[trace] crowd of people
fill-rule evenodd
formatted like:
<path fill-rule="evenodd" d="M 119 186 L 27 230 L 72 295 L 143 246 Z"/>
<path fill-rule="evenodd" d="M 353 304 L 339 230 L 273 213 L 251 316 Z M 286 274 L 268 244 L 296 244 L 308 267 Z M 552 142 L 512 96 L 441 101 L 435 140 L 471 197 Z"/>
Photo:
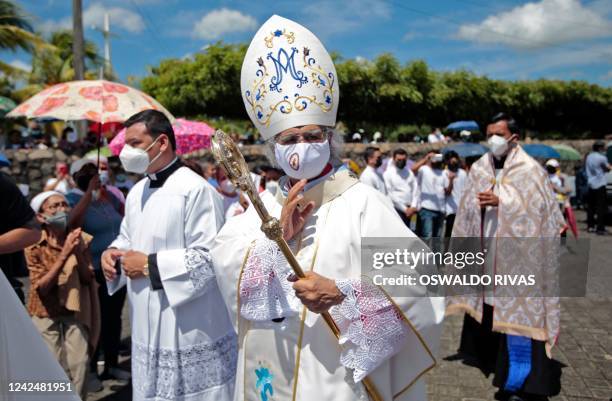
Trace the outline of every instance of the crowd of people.
<path fill-rule="evenodd" d="M 486 293 L 447 297 L 429 296 L 421 284 L 406 288 L 402 296 L 393 296 L 361 275 L 361 238 L 395 236 L 416 249 L 426 249 L 429 240 L 441 237 L 484 237 L 559 238 L 566 225 L 562 214 L 570 190 L 556 160 L 547 160 L 545 168 L 521 150 L 521 130 L 514 119 L 503 112 L 493 117 L 486 131 L 490 151 L 468 167 L 456 152 L 432 153 L 412 162 L 403 148 L 394 149 L 385 162 L 381 150 L 371 145 L 364 151 L 365 168 L 357 179 L 350 164 L 341 159 L 342 137 L 334 129 L 339 98 L 338 82 L 321 78 L 335 76 L 333 61 L 315 35 L 294 22 L 275 15 L 260 28 L 245 56 L 242 81 L 247 88 L 263 75 L 261 70 L 267 62 L 269 72 L 278 60 L 261 54 L 281 54 L 285 40 L 317 59 L 314 83 L 298 75 L 268 82 L 326 102 L 279 113 L 268 105 L 283 101 L 283 90 L 271 91 L 266 98 L 254 98 L 245 87 L 245 108 L 269 150 L 270 165 L 260 166 L 250 174 L 263 205 L 279 220 L 283 238 L 306 273 L 299 278 L 287 262 L 279 245 L 261 232 L 261 220 L 250 199 L 233 185 L 223 168 L 210 159 L 201 162 L 177 157 L 173 127 L 163 112 L 143 110 L 126 121 L 125 145 L 119 157 L 124 173 L 143 177 L 135 183 L 114 176 L 105 157 L 82 158 L 69 165 L 59 163 L 45 190 L 28 201 L 6 177 L 0 175 L 2 223 L 0 227 L 0 261 L 4 273 L 26 306 L 34 325 L 84 401 L 98 379 L 132 380 L 133 400 L 195 400 L 268 399 L 271 395 L 310 401 L 315 388 L 320 400 L 352 400 L 367 396 L 374 400 L 425 400 L 426 394 L 423 374 L 436 365 L 441 326 L 445 313 L 465 313 L 460 351 L 493 375 L 501 398 L 514 401 L 544 399 L 559 392 L 560 377 L 550 353 L 560 334 L 558 297 L 530 299 L 517 297 L 502 304 Z M 610 167 L 598 142 L 587 159 L 588 183 L 598 219 L 597 231 L 602 233 L 601 180 Z M 130 306 L 132 372 L 119 369 L 118 358 L 121 348 L 121 314 L 126 297 Z M 519 259 L 494 263 L 499 272 L 510 271 L 513 262 L 537 269 L 555 258 Z M 26 267 L 31 287 L 26 301 L 18 275 Z M 323 314 L 329 314 L 337 326 L 337 338 L 328 332 Z M 101 353 L 104 367 L 100 377 L 97 367 Z M 595 228 L 595 217 L 589 213 L 589 227 Z"/>
<path fill-rule="evenodd" d="M 73 126 L 67 125 L 62 129 L 60 134 L 56 135 L 52 126 L 45 121 L 29 120 L 26 128 L 18 129 L 13 128 L 4 135 L 0 135 L 0 149 L 6 149 L 17 150 L 24 149 L 28 150 L 47 149 L 60 149 L 67 155 L 83 156 L 88 152 L 97 148 L 99 135 L 96 130 L 100 128 L 91 126 L 84 138 L 79 138 L 78 134 Z M 117 128 L 114 123 L 113 128 Z"/>
<path fill-rule="evenodd" d="M 370 146 L 365 150 L 363 158 L 366 165 L 360 176 L 361 181 L 389 197 L 399 215 L 414 232 L 425 240 L 443 237 L 450 239 L 455 218 L 465 187 L 467 175 L 471 165 L 452 150 L 442 153 L 431 152 L 418 161 L 407 160 L 407 152 L 400 147 L 392 151 L 390 157 L 383 161 L 383 156 L 379 148 Z M 605 145 L 603 141 L 596 141 L 591 152 L 585 158 L 585 165 L 582 169 L 586 188 L 584 198 L 579 195 L 579 179 L 573 185 L 567 174 L 562 172 L 560 161 L 556 159 L 547 159 L 540 168 L 547 171 L 553 194 L 566 220 L 571 219 L 569 210 L 573 207 L 571 199 L 573 193 L 576 198 L 576 203 L 587 210 L 588 222 L 588 231 L 601 235 L 606 235 L 605 223 L 607 214 L 606 174 L 612 169 L 605 154 Z M 500 114 L 494 120 L 511 118 L 504 114 Z M 561 235 L 566 236 L 567 224 Z M 494 149 L 494 143 L 488 143 Z"/>

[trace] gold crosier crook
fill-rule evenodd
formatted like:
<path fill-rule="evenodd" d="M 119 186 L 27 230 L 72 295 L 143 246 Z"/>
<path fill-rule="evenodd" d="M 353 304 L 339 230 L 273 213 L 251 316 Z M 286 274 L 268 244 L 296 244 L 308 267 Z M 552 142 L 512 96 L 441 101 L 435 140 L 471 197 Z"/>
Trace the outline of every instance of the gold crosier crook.
<path fill-rule="evenodd" d="M 225 169 L 228 177 L 232 183 L 250 198 L 252 204 L 262 221 L 261 229 L 268 238 L 276 242 L 288 262 L 296 275 L 300 278 L 304 278 L 305 274 L 284 238 L 281 226 L 279 220 L 271 216 L 261 200 L 252 180 L 248 166 L 243 156 L 231 138 L 221 130 L 217 130 L 214 135 L 212 141 L 212 152 L 215 158 Z M 373 401 L 383 401 L 374 384 L 367 376 L 362 381 L 366 390 Z M 334 321 L 327 311 L 320 314 L 337 339 L 339 337 L 339 330 Z"/>

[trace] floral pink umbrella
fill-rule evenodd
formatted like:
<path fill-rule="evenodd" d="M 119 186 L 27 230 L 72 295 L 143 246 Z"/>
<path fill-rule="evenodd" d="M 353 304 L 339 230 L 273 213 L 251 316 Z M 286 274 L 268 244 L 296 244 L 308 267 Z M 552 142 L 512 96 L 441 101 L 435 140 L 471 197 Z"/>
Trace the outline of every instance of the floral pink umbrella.
<path fill-rule="evenodd" d="M 207 149 L 211 147 L 211 138 L 214 132 L 213 128 L 203 122 L 191 121 L 184 119 L 176 119 L 173 125 L 176 141 L 177 149 L 177 154 L 181 155 L 186 154 L 203 149 Z M 112 140 L 109 145 L 111 152 L 115 155 L 119 155 L 125 143 L 125 133 L 126 129 L 124 128 Z"/>
<path fill-rule="evenodd" d="M 6 117 L 24 117 L 29 118 L 50 117 L 66 121 L 87 120 L 103 123 L 114 122 L 123 122 L 136 113 L 148 109 L 159 110 L 165 114 L 173 121 L 174 117 L 160 104 L 150 96 L 134 88 L 118 83 L 102 80 L 84 80 L 56 84 L 40 92 L 24 102 L 8 113 Z"/>

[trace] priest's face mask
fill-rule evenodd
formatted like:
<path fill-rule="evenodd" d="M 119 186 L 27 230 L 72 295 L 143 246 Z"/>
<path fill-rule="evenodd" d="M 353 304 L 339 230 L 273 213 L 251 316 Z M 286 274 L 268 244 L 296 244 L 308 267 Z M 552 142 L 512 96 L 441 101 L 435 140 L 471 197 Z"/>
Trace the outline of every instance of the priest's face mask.
<path fill-rule="evenodd" d="M 321 173 L 330 159 L 330 135 L 327 128 L 316 125 L 305 125 L 307 126 L 295 127 L 283 131 L 274 137 L 275 151 L 275 156 L 279 165 L 288 176 L 295 179 L 308 179 L 313 178 Z"/>
<path fill-rule="evenodd" d="M 511 132 L 508 126 L 508 121 L 502 120 L 487 126 L 487 143 L 494 157 L 501 158 L 508 154 L 509 151 L 518 143 L 519 135 Z"/>
<path fill-rule="evenodd" d="M 150 173 L 158 170 L 161 166 L 157 166 L 156 162 L 162 154 L 172 147 L 167 135 L 163 134 L 153 138 L 148 131 L 144 123 L 137 123 L 127 128 L 125 135 L 125 145 L 119 156 L 124 169 L 129 172 L 139 174 Z"/>

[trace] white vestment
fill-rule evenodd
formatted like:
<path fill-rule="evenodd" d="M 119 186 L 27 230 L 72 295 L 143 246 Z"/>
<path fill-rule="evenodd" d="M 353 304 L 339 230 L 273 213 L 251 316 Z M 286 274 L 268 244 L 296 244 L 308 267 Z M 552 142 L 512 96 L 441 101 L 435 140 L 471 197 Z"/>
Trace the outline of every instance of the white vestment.
<path fill-rule="evenodd" d="M 236 336 L 231 325 L 215 280 L 209 251 L 216 233 L 223 223 L 223 206 L 219 195 L 204 179 L 184 166 L 170 174 L 160 188 L 151 188 L 151 180 L 145 177 L 133 187 L 127 198 L 120 234 L 110 246 L 125 250 L 131 249 L 148 254 L 156 254 L 157 267 L 163 289 L 152 289 L 153 276 L 129 279 L 122 274 L 109 284 L 109 291 L 114 292 L 127 282 L 131 321 L 133 394 L 133 400 L 149 400 L 220 401 L 232 399 L 236 358 Z"/>
<path fill-rule="evenodd" d="M 467 172 L 463 169 L 459 169 L 455 172 L 456 176 L 453 182 L 453 187 L 450 195 L 446 195 L 446 207 L 445 214 L 447 215 L 456 214 L 465 188 L 465 184 L 467 177 Z M 447 181 L 449 181 L 448 176 L 450 170 L 443 170 Z"/>
<path fill-rule="evenodd" d="M 380 192 L 385 195 L 387 194 L 387 189 L 385 185 L 385 182 L 381 174 L 377 172 L 377 170 L 368 165 L 362 172 L 360 178 L 361 182 L 374 188 Z"/>
<path fill-rule="evenodd" d="M 409 168 L 398 169 L 393 162 L 389 165 L 383 174 L 384 181 L 388 194 L 395 208 L 400 211 L 404 212 L 408 206 L 418 208 L 420 194 L 418 184 L 415 176 Z"/>
<path fill-rule="evenodd" d="M 0 269 L 0 302 L 2 310 L 0 314 L 0 401 L 24 401 L 36 399 L 46 399 L 60 401 L 77 401 L 81 399 L 72 391 L 55 391 L 31 393 L 16 387 L 17 383 L 25 383 L 38 384 L 56 383 L 56 389 L 68 389 L 70 382 L 66 374 L 45 343 L 2 271 Z"/>
<path fill-rule="evenodd" d="M 367 375 L 375 384 L 383 400 L 425 400 L 425 386 L 421 376 L 434 366 L 444 308 L 444 299 L 417 295 L 407 290 L 411 297 L 387 297 L 380 287 L 361 283 L 361 237 L 392 237 L 415 238 L 414 234 L 405 226 L 385 196 L 349 175 L 348 171 L 338 170 L 304 193 L 304 201 L 315 201 L 315 208 L 301 233 L 290 243 L 301 266 L 337 281 L 339 289 L 347 295 L 342 304 L 329 310 L 341 332 L 340 343 L 325 324 L 321 316 L 304 308 L 296 297 L 286 277 L 290 269 L 275 243 L 267 239 L 260 230 L 261 222 L 253 207 L 227 222 L 220 232 L 211 251 L 218 283 L 239 336 L 239 351 L 235 400 L 349 401 L 368 398 L 360 379 Z M 270 214 L 278 218 L 282 208 L 282 195 L 280 190 L 276 197 L 265 191 L 260 195 Z"/>

